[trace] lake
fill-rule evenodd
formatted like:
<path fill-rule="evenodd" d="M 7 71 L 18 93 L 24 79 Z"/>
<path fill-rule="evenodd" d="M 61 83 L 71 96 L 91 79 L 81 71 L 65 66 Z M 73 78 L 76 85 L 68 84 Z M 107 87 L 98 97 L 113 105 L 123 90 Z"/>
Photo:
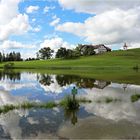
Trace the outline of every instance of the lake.
<path fill-rule="evenodd" d="M 79 109 L 67 110 L 62 107 L 58 106 L 51 109 L 40 108 L 22 109 L 16 109 L 0 114 L 0 138 L 7 139 L 44 139 L 48 138 L 60 139 L 79 138 L 91 139 L 93 138 L 100 139 L 104 138 L 109 139 L 140 139 L 140 100 L 133 101 L 132 97 L 140 93 L 140 85 L 127 83 L 121 83 L 113 82 L 110 80 L 106 81 L 87 77 L 83 77 L 76 75 L 51 74 L 35 72 L 16 72 L 12 71 L 8 72 L 0 71 L 0 104 L 1 106 L 9 104 L 20 104 L 25 102 L 29 102 L 44 103 L 52 101 L 58 102 L 67 97 L 67 96 L 71 96 L 71 92 L 74 86 L 78 89 L 78 93 L 75 98 L 83 98 L 92 101 L 90 102 L 80 103 Z"/>

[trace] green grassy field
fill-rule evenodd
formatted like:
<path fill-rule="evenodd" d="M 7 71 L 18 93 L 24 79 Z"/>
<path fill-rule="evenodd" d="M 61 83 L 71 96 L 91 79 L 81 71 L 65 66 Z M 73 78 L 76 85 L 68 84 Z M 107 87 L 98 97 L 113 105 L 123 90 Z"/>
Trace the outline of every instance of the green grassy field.
<path fill-rule="evenodd" d="M 33 69 L 53 69 L 60 68 L 69 69 L 74 68 L 83 69 L 92 68 L 115 69 L 126 68 L 124 69 L 132 68 L 137 65 L 140 65 L 140 49 L 132 49 L 130 50 L 124 51 L 118 50 L 120 51 L 116 51 L 105 53 L 101 55 L 96 55 L 92 56 L 82 57 L 75 59 L 66 59 L 68 60 L 60 59 L 41 60 L 32 61 L 14 62 L 14 67 L 17 68 L 26 69 L 24 68 Z M 5 63 L 1 63 L 0 65 L 1 69 Z"/>

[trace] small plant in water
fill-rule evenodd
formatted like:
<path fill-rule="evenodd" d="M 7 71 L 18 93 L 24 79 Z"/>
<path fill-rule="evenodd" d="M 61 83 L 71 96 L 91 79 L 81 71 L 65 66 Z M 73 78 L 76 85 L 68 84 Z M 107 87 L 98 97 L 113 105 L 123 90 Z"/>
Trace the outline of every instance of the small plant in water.
<path fill-rule="evenodd" d="M 134 102 L 138 101 L 140 98 L 140 94 L 136 94 L 131 96 L 131 101 Z"/>
<path fill-rule="evenodd" d="M 95 102 L 100 103 L 105 102 L 106 103 L 117 102 L 122 100 L 120 99 L 115 99 L 117 98 L 114 99 L 110 97 L 108 97 L 103 100 L 98 100 Z"/>
<path fill-rule="evenodd" d="M 81 103 L 89 103 L 92 101 L 88 100 L 84 99 L 86 98 L 80 99 L 76 99 L 71 96 L 69 96 L 67 97 L 59 102 L 60 103 L 52 102 L 42 103 L 30 102 L 26 102 L 16 105 L 8 104 L 10 105 L 5 105 L 0 107 L 0 114 L 2 113 L 6 113 L 11 110 L 18 109 L 22 108 L 23 109 L 38 108 L 41 108 L 50 109 L 59 105 L 63 107 L 64 109 L 73 110 L 78 109 L 80 105 L 78 104 Z"/>
<path fill-rule="evenodd" d="M 58 105 L 54 102 L 50 102 L 42 104 L 38 107 L 43 108 L 52 108 L 57 106 Z"/>
<path fill-rule="evenodd" d="M 79 103 L 77 99 L 73 100 L 74 99 L 70 96 L 69 96 L 64 99 L 59 103 L 61 107 L 62 106 L 65 108 L 70 109 L 74 109 L 79 108 Z"/>
<path fill-rule="evenodd" d="M 108 97 L 105 99 L 106 104 L 107 103 L 113 102 L 113 99 Z"/>

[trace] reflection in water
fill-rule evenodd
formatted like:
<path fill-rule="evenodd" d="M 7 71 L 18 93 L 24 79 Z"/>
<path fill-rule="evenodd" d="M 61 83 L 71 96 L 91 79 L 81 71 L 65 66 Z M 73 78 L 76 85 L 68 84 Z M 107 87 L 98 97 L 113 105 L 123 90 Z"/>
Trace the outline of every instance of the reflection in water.
<path fill-rule="evenodd" d="M 56 79 L 58 83 L 61 87 L 75 83 L 76 86 L 80 88 L 93 88 L 93 87 L 97 88 L 102 89 L 111 84 L 111 82 L 104 81 L 92 79 L 93 78 L 83 78 L 79 76 L 67 75 L 58 75 L 57 74 Z M 43 75 L 38 76 L 39 82 L 44 85 L 49 85 L 54 82 L 53 78 L 49 75 L 45 74 L 41 74 Z"/>
<path fill-rule="evenodd" d="M 48 86 L 52 83 L 53 83 L 51 76 L 47 74 L 43 74 L 41 75 L 39 76 L 41 77 L 37 76 L 37 77 L 40 83 L 44 85 L 48 85 Z"/>
<path fill-rule="evenodd" d="M 92 103 L 82 104 L 77 108 L 73 109 L 58 107 L 51 109 L 35 109 L 35 108 L 28 110 L 15 110 L 11 111 L 6 114 L 0 114 L 0 138 L 17 139 L 25 139 L 64 138 L 108 138 L 116 139 L 123 138 L 138 138 L 140 130 L 140 100 L 134 101 L 136 102 L 131 102 L 131 97 L 136 94 L 140 94 L 140 86 L 136 85 L 126 84 L 121 84 L 115 83 L 99 80 L 92 78 L 86 78 L 78 76 L 60 75 L 39 74 L 33 73 L 26 73 L 6 72 L 0 71 L 0 105 L 9 104 L 15 104 L 18 102 L 30 101 L 41 102 L 54 101 L 58 102 L 66 96 L 71 94 L 71 91 L 74 85 L 78 90 L 77 98 L 85 98 L 93 101 Z M 104 102 L 97 102 L 98 100 L 103 101 L 107 98 L 115 100 L 115 102 L 113 101 L 108 103 Z"/>
<path fill-rule="evenodd" d="M 15 72 L 12 70 L 5 70 L 3 71 L 4 70 L 0 71 L 0 80 L 8 79 L 12 81 L 19 80 L 20 80 L 21 76 L 21 73 L 19 72 Z"/>
<path fill-rule="evenodd" d="M 79 108 L 71 109 L 66 109 L 65 107 L 64 111 L 64 115 L 66 119 L 71 120 L 71 123 L 74 125 L 78 122 L 77 113 L 79 110 Z"/>

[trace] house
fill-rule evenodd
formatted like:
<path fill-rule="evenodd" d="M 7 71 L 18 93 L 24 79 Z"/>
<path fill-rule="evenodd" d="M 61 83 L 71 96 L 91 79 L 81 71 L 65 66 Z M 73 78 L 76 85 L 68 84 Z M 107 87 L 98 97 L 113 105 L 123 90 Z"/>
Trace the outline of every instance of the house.
<path fill-rule="evenodd" d="M 104 44 L 100 44 L 98 45 L 80 45 L 80 50 L 84 51 L 85 50 L 90 48 L 91 49 L 92 48 L 94 50 L 95 54 L 99 54 L 110 51 L 112 50 L 108 47 L 107 48 Z"/>

